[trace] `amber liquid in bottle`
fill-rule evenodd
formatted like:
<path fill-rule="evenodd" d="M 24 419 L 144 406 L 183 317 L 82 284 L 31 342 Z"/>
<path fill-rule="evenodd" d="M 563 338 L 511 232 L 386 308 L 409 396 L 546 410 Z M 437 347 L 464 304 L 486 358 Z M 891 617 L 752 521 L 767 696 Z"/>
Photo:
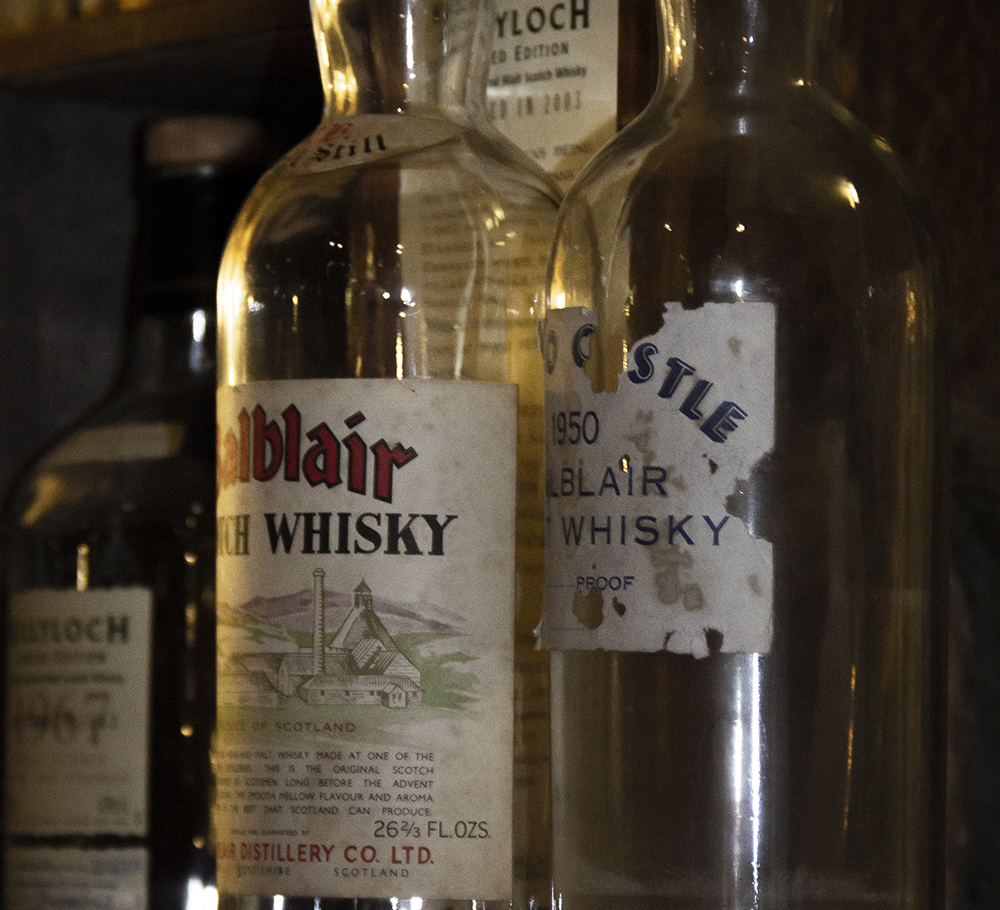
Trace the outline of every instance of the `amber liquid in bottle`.
<path fill-rule="evenodd" d="M 514 692 L 496 694 L 513 700 L 514 779 L 506 784 L 483 773 L 480 789 L 502 793 L 489 811 L 514 820 L 513 883 L 505 885 L 517 907 L 548 901 L 547 664 L 533 649 L 532 630 L 540 618 L 542 582 L 541 366 L 536 326 L 544 289 L 545 262 L 555 217 L 556 189 L 505 146 L 492 143 L 484 118 L 486 20 L 477 3 L 380 3 L 319 1 L 312 4 L 327 104 L 322 124 L 259 183 L 234 227 L 220 273 L 220 397 L 281 387 L 296 395 L 314 379 L 314 412 L 336 414 L 348 398 L 364 410 L 363 436 L 380 411 L 365 394 L 395 396 L 396 389 L 478 385 L 517 384 L 516 453 L 516 596 L 508 618 L 514 629 Z M 239 846 L 234 846 L 234 875 L 219 892 L 222 908 L 327 907 L 465 906 L 484 897 L 472 887 L 431 894 L 405 880 L 387 897 L 384 883 L 331 871 L 314 885 L 274 878 L 255 891 L 238 877 Z M 436 849 L 432 834 L 442 822 L 436 789 L 427 812 L 389 829 L 368 825 L 388 837 L 370 841 L 369 857 L 417 858 L 419 848 Z M 394 623 L 378 602 L 384 584 L 373 560 L 348 555 L 316 557 L 330 591 L 319 602 L 334 604 L 333 572 L 352 566 L 373 592 L 375 613 Z M 299 741 L 310 755 L 352 754 L 363 733 Z M 243 836 L 228 789 L 218 800 L 220 838 L 237 844 Z M 397 793 L 391 764 L 372 762 L 368 778 L 381 777 L 383 789 Z M 273 708 L 303 711 L 304 690 L 288 690 Z M 333 488 L 321 508 L 347 514 L 342 485 Z M 329 829 L 339 852 L 331 870 L 351 869 L 343 854 L 346 835 Z M 321 801 L 334 798 L 326 775 L 309 788 Z M 219 765 L 243 741 L 229 733 L 219 749 Z M 427 663 L 418 643 L 408 654 L 424 675 Z M 401 712 L 437 711 L 440 705 L 424 702 Z M 470 575 L 467 590 L 474 601 L 483 585 Z M 445 403 L 435 415 L 445 431 L 450 411 Z M 356 540 L 340 548 L 337 525 L 329 548 L 348 551 Z M 450 785 L 440 764 L 434 787 Z M 427 559 L 413 554 L 415 574 Z M 220 434 L 229 419 L 220 408 Z M 220 662 L 235 663 L 220 650 Z"/>
<path fill-rule="evenodd" d="M 585 396 L 608 433 L 636 388 L 658 388 L 618 439 L 622 468 L 609 462 L 597 530 L 573 548 L 563 531 L 585 505 L 586 439 L 597 441 L 593 419 L 575 434 L 549 405 L 549 631 L 552 650 L 555 894 L 565 910 L 621 904 L 652 908 L 766 908 L 933 907 L 940 902 L 940 704 L 943 676 L 942 482 L 939 253 L 933 223 L 894 158 L 823 91 L 817 79 L 819 17 L 811 4 L 706 0 L 697 4 L 663 3 L 664 69 L 677 81 L 604 150 L 569 193 L 560 218 L 548 299 L 548 330 L 583 306 L 592 329 L 580 351 Z M 758 375 L 773 376 L 767 392 L 770 435 L 753 461 L 732 468 L 736 481 L 713 500 L 707 526 L 696 497 L 727 471 L 725 442 L 698 434 L 710 408 L 676 414 L 698 382 L 755 396 Z M 704 562 L 735 538 L 767 555 L 769 594 L 760 647 L 735 646 L 755 585 L 712 587 L 725 564 Z M 641 648 L 566 641 L 562 634 L 602 636 L 646 608 L 668 616 Z M 636 497 L 646 467 L 645 511 L 620 531 L 610 478 L 633 477 Z M 567 572 L 591 559 L 650 580 L 641 595 L 609 572 Z M 768 366 L 762 373 L 739 359 L 761 336 Z M 757 413 L 744 413 L 721 436 L 751 433 Z M 707 318 L 723 326 L 704 346 L 692 326 Z M 671 359 L 682 385 L 665 384 Z M 591 595 L 605 604 L 602 615 L 587 610 Z M 699 454 L 695 464 L 683 461 L 689 442 Z M 745 315 L 769 313 L 765 329 Z M 564 402 L 565 384 L 546 388 Z"/>

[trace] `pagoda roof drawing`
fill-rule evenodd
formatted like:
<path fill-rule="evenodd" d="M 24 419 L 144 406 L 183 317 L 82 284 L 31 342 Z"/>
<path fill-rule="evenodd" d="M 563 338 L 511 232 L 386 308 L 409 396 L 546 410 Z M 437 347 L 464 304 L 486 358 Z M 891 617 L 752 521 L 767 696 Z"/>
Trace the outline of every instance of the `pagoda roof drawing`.
<path fill-rule="evenodd" d="M 337 650 L 352 651 L 359 645 L 370 639 L 376 639 L 387 649 L 397 653 L 398 648 L 391 636 L 370 605 L 356 602 L 336 633 L 327 650 Z M 360 593 L 360 586 L 354 592 Z"/>

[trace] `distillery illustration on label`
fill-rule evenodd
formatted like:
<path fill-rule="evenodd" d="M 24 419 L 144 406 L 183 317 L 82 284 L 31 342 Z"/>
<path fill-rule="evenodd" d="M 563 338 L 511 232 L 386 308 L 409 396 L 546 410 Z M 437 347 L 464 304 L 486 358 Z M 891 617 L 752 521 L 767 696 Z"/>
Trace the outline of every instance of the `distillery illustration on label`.
<path fill-rule="evenodd" d="M 743 493 L 774 444 L 774 307 L 770 303 L 742 302 L 738 305 L 710 304 L 691 310 L 668 304 L 660 331 L 631 345 L 622 372 L 598 378 L 591 352 L 601 330 L 593 313 L 583 308 L 550 310 L 545 326 L 547 447 L 547 497 L 546 568 L 548 604 L 544 631 L 551 649 L 670 650 L 704 657 L 713 650 L 762 653 L 770 650 L 772 601 L 772 544 L 757 533 Z"/>
<path fill-rule="evenodd" d="M 310 705 L 378 705 L 392 709 L 424 704 L 425 688 L 421 686 L 421 672 L 396 641 L 407 641 L 413 653 L 429 660 L 445 637 L 461 634 L 461 617 L 456 613 L 422 604 L 420 613 L 405 605 L 382 603 L 376 611 L 373 592 L 363 578 L 348 598 L 344 593 L 325 591 L 325 571 L 320 568 L 314 570 L 311 604 L 304 603 L 308 592 L 292 592 L 287 597 L 257 598 L 221 616 L 219 622 L 242 631 L 246 638 L 267 643 L 264 650 L 233 655 L 219 700 L 221 704 L 276 703 L 278 695 L 298 698 Z M 474 673 L 463 673 L 459 689 L 424 682 L 432 688 L 427 702 L 460 709 L 465 701 L 475 700 L 478 680 Z M 474 660 L 470 655 L 453 650 L 441 666 L 455 665 Z M 398 632 L 391 635 L 387 623 Z"/>

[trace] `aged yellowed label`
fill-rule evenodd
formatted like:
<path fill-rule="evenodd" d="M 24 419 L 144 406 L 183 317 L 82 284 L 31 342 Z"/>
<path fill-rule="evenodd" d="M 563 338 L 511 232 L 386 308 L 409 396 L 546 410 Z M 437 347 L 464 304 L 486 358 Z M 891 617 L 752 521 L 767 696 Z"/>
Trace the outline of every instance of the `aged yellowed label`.
<path fill-rule="evenodd" d="M 560 650 L 672 651 L 706 657 L 712 649 L 727 652 L 768 652 L 772 633 L 772 543 L 757 534 L 743 492 L 755 468 L 774 445 L 774 304 L 741 302 L 737 304 L 708 304 L 693 310 L 667 304 L 662 329 L 629 347 L 615 390 L 595 391 L 588 367 L 591 337 L 599 329 L 593 312 L 582 308 L 550 311 L 545 326 L 547 450 L 546 624 L 547 645 Z"/>
<path fill-rule="evenodd" d="M 219 661 L 216 816 L 220 889 L 235 893 L 383 897 L 418 894 L 445 898 L 510 899 L 511 877 L 515 447 L 516 386 L 489 383 L 349 379 L 255 383 L 219 390 L 218 617 Z"/>

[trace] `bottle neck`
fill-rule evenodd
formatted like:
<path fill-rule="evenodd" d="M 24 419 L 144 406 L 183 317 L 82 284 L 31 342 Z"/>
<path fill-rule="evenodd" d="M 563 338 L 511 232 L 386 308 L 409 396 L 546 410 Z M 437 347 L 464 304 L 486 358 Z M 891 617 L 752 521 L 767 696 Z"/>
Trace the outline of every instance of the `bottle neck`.
<path fill-rule="evenodd" d="M 489 60 L 489 4 L 474 0 L 311 0 L 314 30 L 328 117 L 409 112 L 462 118 L 470 112 L 485 110 L 485 94 Z"/>
<path fill-rule="evenodd" d="M 791 87 L 821 84 L 829 78 L 831 39 L 837 0 L 660 0 L 661 23 L 665 40 L 661 81 L 679 81 L 687 90 L 703 97 L 724 96 L 756 97 Z"/>
<path fill-rule="evenodd" d="M 196 385 L 212 385 L 215 379 L 215 358 L 216 324 L 214 307 L 207 301 L 201 306 L 181 312 L 140 315 L 130 325 L 128 331 L 129 353 L 125 360 L 117 387 L 119 391 L 131 390 L 146 393 L 168 392 Z"/>
<path fill-rule="evenodd" d="M 145 174 L 139 193 L 138 220 L 133 257 L 129 321 L 126 328 L 126 357 L 117 387 L 153 391 L 214 381 L 216 288 L 219 261 L 233 216 L 252 185 L 253 175 L 242 170 L 203 165 L 167 167 Z"/>

